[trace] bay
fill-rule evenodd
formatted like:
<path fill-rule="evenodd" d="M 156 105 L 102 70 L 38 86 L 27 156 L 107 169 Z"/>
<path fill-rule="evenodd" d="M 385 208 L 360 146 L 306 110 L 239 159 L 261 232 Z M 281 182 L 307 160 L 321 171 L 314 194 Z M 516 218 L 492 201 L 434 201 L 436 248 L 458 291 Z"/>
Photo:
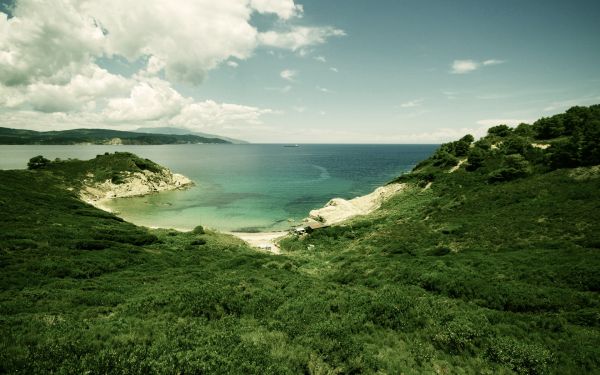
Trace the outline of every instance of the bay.
<path fill-rule="evenodd" d="M 431 155 L 438 145 L 322 145 L 308 144 L 297 147 L 269 144 L 251 144 L 247 145 L 171 145 L 149 146 L 101 146 L 97 145 L 57 146 L 24 145 L 14 146 L 0 146 L 0 169 L 24 169 L 29 158 L 40 154 L 50 159 L 61 158 L 89 159 L 106 152 L 127 151 L 152 160 L 192 179 L 197 185 L 185 191 L 164 192 L 147 196 L 113 200 L 108 205 L 122 217 L 138 225 L 190 229 L 198 225 L 225 231 L 267 231 L 287 229 L 308 215 L 310 210 L 321 207 L 334 197 L 351 198 L 368 193 L 399 175 L 410 170 L 415 164 Z"/>

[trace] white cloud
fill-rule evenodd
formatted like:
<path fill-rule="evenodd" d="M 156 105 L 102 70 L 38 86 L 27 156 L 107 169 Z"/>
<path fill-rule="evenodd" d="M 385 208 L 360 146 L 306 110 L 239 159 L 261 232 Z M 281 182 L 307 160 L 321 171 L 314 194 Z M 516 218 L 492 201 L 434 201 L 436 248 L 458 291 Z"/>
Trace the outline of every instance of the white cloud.
<path fill-rule="evenodd" d="M 477 121 L 476 123 L 483 126 L 488 127 L 496 126 L 501 124 L 506 125 L 513 127 L 518 125 L 522 123 L 529 123 L 533 121 L 530 119 L 515 119 L 507 118 L 505 119 L 485 119 Z"/>
<path fill-rule="evenodd" d="M 573 106 L 582 105 L 589 105 L 597 103 L 600 101 L 600 96 L 593 95 L 591 96 L 585 96 L 567 100 L 557 101 L 553 102 L 547 106 L 543 110 L 546 112 L 563 111 Z"/>
<path fill-rule="evenodd" d="M 14 16 L 10 20 L 4 13 L 0 13 L 0 82 L 9 85 L 23 84 L 42 77 L 68 81 L 71 75 L 100 56 L 112 57 L 120 56 L 132 61 L 147 57 L 161 65 L 152 65 L 156 69 L 164 69 L 168 78 L 194 84 L 201 83 L 207 72 L 232 57 L 241 60 L 249 58 L 259 45 L 264 45 L 293 50 L 324 43 L 329 37 L 343 35 L 344 31 L 327 26 L 319 27 L 289 25 L 287 21 L 302 15 L 302 6 L 295 4 L 293 0 L 230 0 L 226 1 L 198 0 L 192 2 L 185 0 L 170 0 L 167 6 L 163 0 L 73 0 L 51 1 L 21 0 L 15 4 Z M 250 22 L 253 12 L 276 14 L 281 21 L 276 24 L 277 30 L 267 30 L 261 34 Z"/>
<path fill-rule="evenodd" d="M 326 93 L 332 93 L 332 91 L 326 88 L 319 86 L 317 86 L 316 89 L 321 92 Z"/>
<path fill-rule="evenodd" d="M 335 36 L 343 36 L 347 34 L 342 30 L 327 26 L 325 27 L 305 27 L 296 26 L 287 31 L 269 31 L 261 33 L 258 36 L 259 43 L 265 46 L 292 50 L 295 51 L 307 46 L 317 45 L 325 43 L 328 38 Z"/>
<path fill-rule="evenodd" d="M 446 128 L 441 128 L 427 132 L 390 135 L 380 140 L 384 142 L 403 143 L 440 143 L 454 141 L 462 137 L 467 134 L 471 134 L 477 139 L 485 135 L 488 127 L 480 127 L 478 128 L 462 128 L 458 129 Z"/>
<path fill-rule="evenodd" d="M 21 108 L 27 108 L 43 112 L 70 112 L 83 109 L 92 110 L 107 97 L 127 94 L 133 85 L 132 81 L 121 76 L 112 74 L 94 65 L 89 65 L 81 69 L 81 72 L 73 76 L 69 82 L 61 85 L 40 81 L 24 86 L 4 86 L 0 85 L 0 89 L 4 87 L 4 93 L 0 97 L 0 103 L 2 103 L 2 96 L 5 100 L 3 104 L 8 107 Z"/>
<path fill-rule="evenodd" d="M 234 104 L 218 103 L 211 100 L 193 103 L 186 105 L 180 113 L 169 121 L 170 124 L 177 126 L 184 126 L 188 128 L 197 130 L 208 129 L 213 129 L 225 124 L 231 125 L 240 123 L 261 124 L 261 116 L 269 114 L 276 114 L 277 112 L 270 109 L 263 109 L 255 107 Z"/>
<path fill-rule="evenodd" d="M 181 0 L 60 0 L 54 1 L 18 0 L 10 17 L 0 12 L 0 117 L 4 126 L 33 127 L 46 123 L 48 128 L 63 128 L 71 126 L 103 127 L 107 125 L 138 126 L 149 122 L 213 124 L 223 126 L 259 125 L 262 117 L 277 111 L 238 104 L 218 103 L 210 100 L 199 102 L 181 95 L 173 86 L 172 81 L 200 84 L 208 72 L 218 66 L 238 67 L 239 61 L 250 58 L 258 47 L 267 46 L 295 51 L 308 51 L 309 47 L 325 43 L 331 37 L 345 35 L 343 31 L 329 26 L 294 26 L 293 21 L 303 16 L 303 7 L 292 0 L 197 0 L 193 1 Z M 145 64 L 129 78 L 99 67 L 99 59 L 103 60 L 103 67 L 111 67 L 110 61 L 123 61 L 130 67 Z M 260 32 L 250 22 L 254 13 L 273 14 L 277 19 L 273 27 Z M 292 81 L 296 71 L 283 71 L 282 78 Z M 289 85 L 279 90 L 286 92 L 292 89 Z"/>
<path fill-rule="evenodd" d="M 339 71 L 338 69 L 334 67 L 330 67 L 330 70 L 333 72 L 338 73 Z"/>
<path fill-rule="evenodd" d="M 303 6 L 294 4 L 294 0 L 251 0 L 251 5 L 254 9 L 260 13 L 273 13 L 277 15 L 281 19 L 287 20 L 293 17 L 297 17 L 302 16 L 303 10 Z"/>
<path fill-rule="evenodd" d="M 298 73 L 294 70 L 286 69 L 280 73 L 280 77 L 283 79 L 290 81 L 294 81 Z"/>
<path fill-rule="evenodd" d="M 452 73 L 457 74 L 465 74 L 478 69 L 480 67 L 479 63 L 473 60 L 455 60 L 452 65 Z"/>
<path fill-rule="evenodd" d="M 485 66 L 490 66 L 502 64 L 506 61 L 503 60 L 491 59 L 481 62 L 468 59 L 470 60 L 454 60 L 452 66 L 451 73 L 456 74 L 466 74 Z"/>
<path fill-rule="evenodd" d="M 326 63 L 327 61 L 327 59 L 323 56 L 316 56 L 314 59 L 320 62 Z"/>
<path fill-rule="evenodd" d="M 403 108 L 412 108 L 421 106 L 424 100 L 422 99 L 416 99 L 414 100 L 408 101 L 400 104 L 400 107 Z"/>
<path fill-rule="evenodd" d="M 163 0 L 105 0 L 101 1 L 83 0 L 80 10 L 94 18 L 98 24 L 108 32 L 105 37 L 105 53 L 109 55 L 120 55 L 132 60 L 145 56 L 155 56 L 165 62 L 165 71 L 169 79 L 198 84 L 204 79 L 206 72 L 231 57 L 242 59 L 248 58 L 256 46 L 257 30 L 249 22 L 252 12 L 246 1 L 241 0 L 223 1 L 201 0 L 192 1 L 180 0 L 170 0 L 167 7 Z"/>
<path fill-rule="evenodd" d="M 111 121 L 121 122 L 142 121 L 151 121 L 175 116 L 180 112 L 185 104 L 192 100 L 186 99 L 173 89 L 168 82 L 157 78 L 139 81 L 133 88 L 128 97 L 116 98 L 111 98 L 108 103 L 104 111 L 106 118 Z"/>
<path fill-rule="evenodd" d="M 442 91 L 442 94 L 449 100 L 454 100 L 458 98 L 458 96 L 460 93 L 456 91 Z"/>
<path fill-rule="evenodd" d="M 80 14 L 74 6 L 65 1 L 57 2 L 44 2 L 23 0 L 18 2 L 12 18 L 8 19 L 6 14 L 0 12 L 0 83 L 11 86 L 27 84 L 43 78 L 53 78 L 51 83 L 57 84 L 69 81 L 72 74 L 78 72 L 80 67 L 88 64 L 92 57 L 102 53 L 102 44 L 104 37 L 101 30 L 95 26 L 92 18 Z"/>
<path fill-rule="evenodd" d="M 482 63 L 484 66 L 497 65 L 505 63 L 505 61 L 504 60 L 490 59 L 488 60 L 486 60 Z"/>

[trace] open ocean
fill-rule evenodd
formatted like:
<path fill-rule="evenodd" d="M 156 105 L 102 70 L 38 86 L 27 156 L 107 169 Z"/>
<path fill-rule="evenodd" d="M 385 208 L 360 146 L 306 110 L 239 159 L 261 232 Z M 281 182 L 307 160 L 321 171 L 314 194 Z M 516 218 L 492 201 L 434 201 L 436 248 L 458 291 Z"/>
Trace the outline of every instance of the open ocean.
<path fill-rule="evenodd" d="M 190 229 L 198 225 L 226 231 L 268 231 L 285 229 L 307 216 L 310 210 L 321 207 L 333 197 L 351 198 L 368 193 L 412 168 L 415 164 L 431 155 L 438 145 L 302 145 L 296 147 L 268 144 L 244 145 L 172 145 L 150 146 L 42 146 L 36 145 L 0 146 L 0 169 L 22 169 L 31 157 L 40 154 L 48 158 L 71 158 L 88 159 L 105 152 L 128 151 L 152 160 L 192 179 L 197 185 L 189 190 L 168 192 L 141 197 L 114 200 L 109 205 L 123 218 L 139 225 Z"/>

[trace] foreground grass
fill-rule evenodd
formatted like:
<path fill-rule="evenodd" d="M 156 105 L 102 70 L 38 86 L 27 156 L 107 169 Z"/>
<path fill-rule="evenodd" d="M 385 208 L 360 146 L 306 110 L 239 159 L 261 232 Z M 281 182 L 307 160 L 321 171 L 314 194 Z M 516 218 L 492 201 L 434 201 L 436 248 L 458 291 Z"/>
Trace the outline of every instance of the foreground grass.
<path fill-rule="evenodd" d="M 81 203 L 48 172 L 1 171 L 1 219 L 0 372 L 123 373 L 419 373 L 572 373 L 593 372 L 598 369 L 599 325 L 598 272 L 598 178 L 575 180 L 567 170 L 483 189 L 460 172 L 434 184 L 430 190 L 415 188 L 390 202 L 381 211 L 341 227 L 333 227 L 304 238 L 285 240 L 286 256 L 274 256 L 254 252 L 235 238 L 215 233 L 197 234 L 139 228 Z"/>

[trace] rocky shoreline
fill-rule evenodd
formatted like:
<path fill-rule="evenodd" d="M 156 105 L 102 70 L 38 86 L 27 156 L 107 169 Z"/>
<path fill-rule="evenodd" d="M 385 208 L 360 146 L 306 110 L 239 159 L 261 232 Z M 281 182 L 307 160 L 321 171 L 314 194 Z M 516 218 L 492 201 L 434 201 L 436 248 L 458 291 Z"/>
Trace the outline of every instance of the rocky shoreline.
<path fill-rule="evenodd" d="M 195 183 L 185 176 L 180 174 L 172 173 L 168 168 L 164 168 L 158 172 L 154 172 L 147 170 L 140 172 L 125 172 L 120 183 L 116 183 L 108 179 L 102 182 L 96 182 L 93 180 L 94 174 L 88 174 L 83 181 L 83 186 L 79 192 L 80 199 L 96 207 L 106 211 L 112 211 L 103 204 L 108 200 L 118 198 L 142 196 L 163 191 L 187 189 Z"/>
<path fill-rule="evenodd" d="M 322 208 L 310 211 L 309 216 L 306 220 L 321 223 L 327 225 L 338 224 L 353 217 L 361 215 L 365 215 L 374 211 L 380 207 L 387 200 L 396 194 L 405 189 L 408 185 L 404 183 L 393 183 L 378 188 L 369 194 L 348 200 L 340 198 L 333 198 Z"/>

